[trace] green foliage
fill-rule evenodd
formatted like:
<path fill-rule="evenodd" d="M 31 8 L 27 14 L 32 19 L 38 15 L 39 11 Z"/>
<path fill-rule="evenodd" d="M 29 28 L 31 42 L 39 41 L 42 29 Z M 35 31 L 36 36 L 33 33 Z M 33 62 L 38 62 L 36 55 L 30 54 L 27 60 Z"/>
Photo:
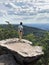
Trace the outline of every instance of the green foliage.
<path fill-rule="evenodd" d="M 18 34 L 16 30 L 12 30 L 4 29 L 0 29 L 0 40 L 10 38 L 18 37 Z"/>
<path fill-rule="evenodd" d="M 15 31 L 13 27 L 10 23 L 9 25 L 8 23 L 7 28 L 4 28 L 0 27 L 0 40 L 5 39 L 11 38 L 18 37 L 18 34 L 16 29 Z"/>
<path fill-rule="evenodd" d="M 32 34 L 30 34 L 24 37 L 25 38 L 31 41 L 35 40 L 35 36 Z"/>

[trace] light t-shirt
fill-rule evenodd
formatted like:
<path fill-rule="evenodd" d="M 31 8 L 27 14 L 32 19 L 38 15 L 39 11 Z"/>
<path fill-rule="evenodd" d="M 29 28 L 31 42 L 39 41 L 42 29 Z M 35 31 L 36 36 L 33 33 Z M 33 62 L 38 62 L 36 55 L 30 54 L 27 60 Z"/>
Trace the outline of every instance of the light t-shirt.
<path fill-rule="evenodd" d="M 18 31 L 23 31 L 23 26 L 21 25 L 18 26 Z"/>

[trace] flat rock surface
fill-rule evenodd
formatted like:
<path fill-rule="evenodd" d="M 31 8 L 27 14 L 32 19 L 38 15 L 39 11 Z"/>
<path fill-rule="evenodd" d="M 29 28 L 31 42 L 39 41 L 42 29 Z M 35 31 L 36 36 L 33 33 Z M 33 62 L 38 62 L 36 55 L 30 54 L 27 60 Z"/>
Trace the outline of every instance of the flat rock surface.
<path fill-rule="evenodd" d="M 19 42 L 18 38 L 14 38 L 12 39 L 8 39 L 0 41 L 0 45 L 3 46 L 7 47 L 7 48 L 19 53 L 21 55 L 24 57 L 30 57 L 34 56 L 41 55 L 43 54 L 42 49 L 42 47 L 40 46 L 31 46 L 32 42 L 31 42 L 27 40 L 23 39 L 20 41 Z"/>

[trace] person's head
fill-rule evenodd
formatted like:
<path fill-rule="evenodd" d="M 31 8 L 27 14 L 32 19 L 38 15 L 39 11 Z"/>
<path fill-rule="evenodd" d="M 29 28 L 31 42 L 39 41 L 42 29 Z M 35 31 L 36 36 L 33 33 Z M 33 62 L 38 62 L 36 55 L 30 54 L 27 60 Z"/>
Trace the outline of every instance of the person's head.
<path fill-rule="evenodd" d="M 22 25 L 22 22 L 20 22 L 20 25 Z"/>

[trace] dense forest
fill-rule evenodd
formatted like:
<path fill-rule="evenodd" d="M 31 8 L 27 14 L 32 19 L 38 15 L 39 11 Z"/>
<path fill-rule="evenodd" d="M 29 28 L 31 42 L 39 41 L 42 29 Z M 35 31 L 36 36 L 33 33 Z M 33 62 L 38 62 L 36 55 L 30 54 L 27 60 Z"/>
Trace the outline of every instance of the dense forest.
<path fill-rule="evenodd" d="M 23 38 L 31 41 L 33 43 L 31 44 L 35 46 L 36 45 L 44 47 L 43 48 L 44 54 L 42 58 L 35 64 L 38 65 L 49 65 L 49 32 L 47 31 L 36 28 L 35 28 L 24 26 L 24 29 Z M 18 33 L 17 29 L 18 25 L 12 25 L 8 23 L 7 25 L 0 25 L 0 40 L 11 38 L 17 38 L 18 37 Z"/>

